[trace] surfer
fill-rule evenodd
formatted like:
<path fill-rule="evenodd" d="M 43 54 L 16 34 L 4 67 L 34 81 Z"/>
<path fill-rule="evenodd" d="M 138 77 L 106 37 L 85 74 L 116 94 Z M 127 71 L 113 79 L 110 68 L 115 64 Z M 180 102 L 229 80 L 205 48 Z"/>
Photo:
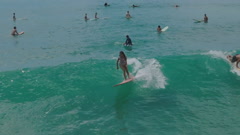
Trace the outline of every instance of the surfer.
<path fill-rule="evenodd" d="M 86 13 L 84 18 L 85 20 L 89 20 L 88 16 L 87 18 L 87 13 Z"/>
<path fill-rule="evenodd" d="M 236 62 L 236 67 L 239 68 L 238 64 L 240 61 L 240 54 L 237 54 L 233 56 L 232 55 L 228 55 L 227 58 L 229 61 L 233 63 Z"/>
<path fill-rule="evenodd" d="M 132 45 L 132 42 L 129 36 L 127 34 L 126 36 L 126 40 L 124 44 L 125 45 Z"/>
<path fill-rule="evenodd" d="M 157 28 L 157 31 L 160 32 L 161 32 L 161 29 L 162 31 L 160 24 Z"/>
<path fill-rule="evenodd" d="M 11 33 L 11 35 L 16 36 L 14 35 L 19 35 L 19 32 L 18 34 L 17 29 L 15 25 Z"/>
<path fill-rule="evenodd" d="M 204 14 L 204 22 L 207 23 L 208 22 L 208 18 L 206 14 Z"/>
<path fill-rule="evenodd" d="M 15 13 L 13 13 L 13 21 L 16 21 Z"/>
<path fill-rule="evenodd" d="M 95 19 L 99 19 L 97 16 L 97 11 L 95 14 Z"/>
<path fill-rule="evenodd" d="M 121 69 L 122 69 L 125 81 L 126 79 L 127 81 L 126 73 L 129 79 L 130 78 L 127 66 L 127 58 L 123 51 L 120 51 L 119 56 L 118 60 L 117 58 L 117 62 L 116 65 L 118 70 L 119 68 L 119 64 Z"/>
<path fill-rule="evenodd" d="M 126 16 L 126 18 L 131 18 L 131 16 L 129 12 L 130 11 L 127 11 Z"/>

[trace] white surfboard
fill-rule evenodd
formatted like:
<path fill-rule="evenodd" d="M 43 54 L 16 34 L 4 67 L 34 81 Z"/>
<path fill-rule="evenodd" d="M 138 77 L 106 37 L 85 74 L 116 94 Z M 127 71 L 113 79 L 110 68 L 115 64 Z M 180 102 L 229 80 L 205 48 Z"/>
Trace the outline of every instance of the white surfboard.
<path fill-rule="evenodd" d="M 120 83 L 113 86 L 114 87 L 125 84 L 126 83 L 130 82 L 134 80 L 134 77 L 131 78 L 126 80 L 125 80 Z"/>
<path fill-rule="evenodd" d="M 24 34 L 24 31 L 23 31 L 19 33 L 17 34 L 20 35 Z"/>
<path fill-rule="evenodd" d="M 200 23 L 204 21 L 202 20 L 192 19 L 194 20 L 194 23 Z"/>
<path fill-rule="evenodd" d="M 169 27 L 167 26 L 165 27 L 161 30 L 161 32 L 165 32 Z"/>
<path fill-rule="evenodd" d="M 18 18 L 15 20 L 29 20 L 26 18 Z"/>
<path fill-rule="evenodd" d="M 91 21 L 101 19 L 99 18 L 94 18 L 92 19 L 88 19 Z"/>

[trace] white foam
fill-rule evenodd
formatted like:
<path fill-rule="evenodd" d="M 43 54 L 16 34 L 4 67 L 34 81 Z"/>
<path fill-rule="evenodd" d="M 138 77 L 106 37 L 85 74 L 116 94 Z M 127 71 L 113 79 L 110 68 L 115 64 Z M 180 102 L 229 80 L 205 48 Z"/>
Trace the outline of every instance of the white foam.
<path fill-rule="evenodd" d="M 239 77 L 240 75 L 240 71 L 238 68 L 237 70 L 236 63 L 237 62 L 233 63 L 229 62 L 229 61 L 226 56 L 229 55 L 231 55 L 237 52 L 233 51 L 235 52 L 229 52 L 215 51 L 211 51 L 213 50 L 209 51 L 210 52 L 206 53 L 205 54 L 213 56 L 215 58 L 219 58 L 223 59 L 231 65 L 231 67 L 230 71 L 233 73 L 236 73 Z"/>
<path fill-rule="evenodd" d="M 135 77 L 137 81 L 141 81 L 142 82 L 141 86 L 145 88 L 152 88 L 150 87 L 157 88 L 165 88 L 166 84 L 167 85 L 166 81 L 167 79 L 163 74 L 161 70 L 161 66 L 159 62 L 155 59 L 151 59 L 139 60 L 135 58 L 129 58 L 128 61 L 128 65 L 133 67 L 133 74 L 135 74 Z"/>
<path fill-rule="evenodd" d="M 217 51 L 211 51 L 213 50 L 210 51 L 206 53 L 203 54 L 205 54 L 213 56 L 215 58 L 221 58 L 227 60 L 226 56 L 229 55 L 227 52 Z"/>

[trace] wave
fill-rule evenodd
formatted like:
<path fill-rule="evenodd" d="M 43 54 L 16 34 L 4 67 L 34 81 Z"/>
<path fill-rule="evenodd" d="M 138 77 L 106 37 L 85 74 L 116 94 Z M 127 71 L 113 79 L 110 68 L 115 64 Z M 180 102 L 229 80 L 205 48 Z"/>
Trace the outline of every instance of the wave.
<path fill-rule="evenodd" d="M 147 59 L 143 60 L 134 58 L 129 58 L 128 61 L 128 65 L 133 66 L 133 74 L 135 74 L 135 77 L 137 81 L 141 81 L 141 87 L 148 88 L 152 87 L 155 88 L 165 88 L 165 87 L 167 84 L 166 79 L 167 81 L 167 79 L 162 72 L 161 69 L 162 66 L 161 65 L 156 59 Z"/>
<path fill-rule="evenodd" d="M 239 70 L 236 66 L 236 62 L 234 63 L 229 62 L 229 61 L 226 57 L 227 55 L 231 55 L 236 54 L 236 51 L 229 52 L 217 51 L 212 50 L 206 53 L 203 54 L 209 55 L 215 58 L 219 58 L 224 60 L 225 61 L 229 64 L 231 68 L 230 67 L 230 72 L 231 72 L 238 75 L 239 77 L 240 75 L 240 68 Z"/>

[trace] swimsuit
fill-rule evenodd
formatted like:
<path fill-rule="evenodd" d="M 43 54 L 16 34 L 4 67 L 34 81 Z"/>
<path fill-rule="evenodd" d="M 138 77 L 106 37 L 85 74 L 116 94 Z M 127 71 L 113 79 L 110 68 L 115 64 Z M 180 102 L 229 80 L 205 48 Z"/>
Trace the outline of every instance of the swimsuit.
<path fill-rule="evenodd" d="M 120 66 L 124 66 L 128 64 L 127 63 L 125 59 L 120 57 L 119 58 L 120 63 L 119 61 Z"/>

